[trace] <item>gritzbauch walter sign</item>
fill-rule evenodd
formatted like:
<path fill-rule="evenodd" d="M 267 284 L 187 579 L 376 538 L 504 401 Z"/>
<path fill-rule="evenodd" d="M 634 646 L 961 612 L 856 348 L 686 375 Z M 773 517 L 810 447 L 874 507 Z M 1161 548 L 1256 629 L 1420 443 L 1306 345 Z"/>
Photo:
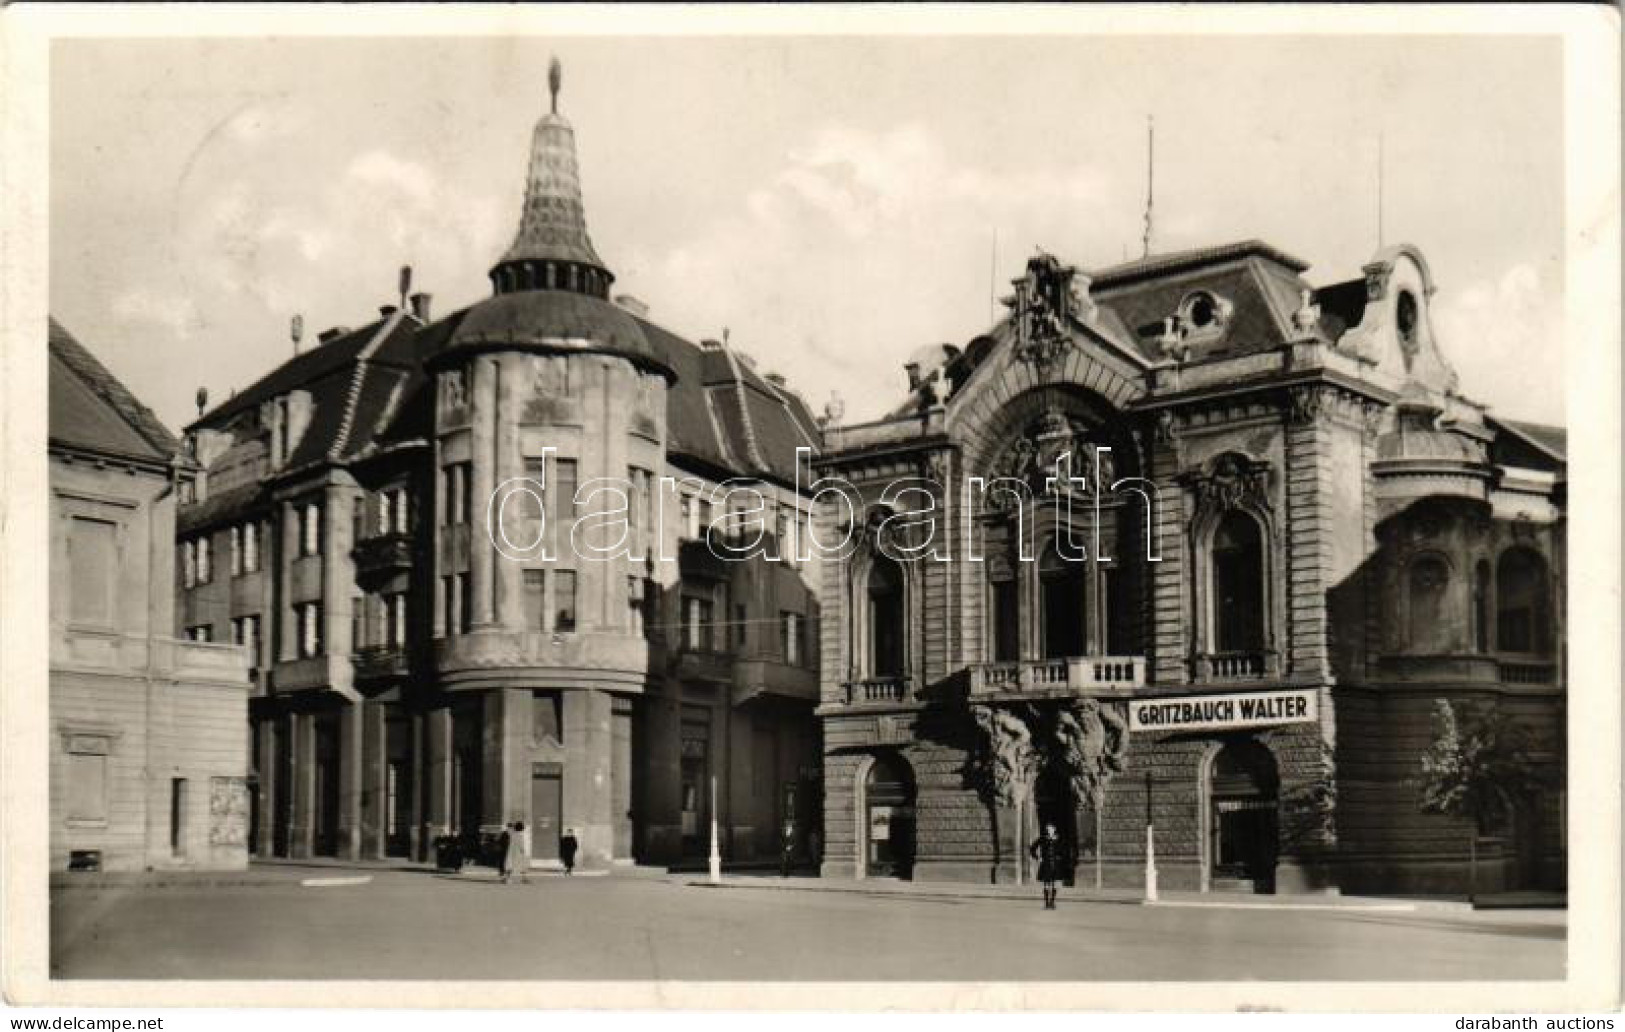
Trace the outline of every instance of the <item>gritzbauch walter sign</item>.
<path fill-rule="evenodd" d="M 1252 693 L 1138 700 L 1130 703 L 1130 731 L 1172 731 L 1253 727 L 1282 724 L 1314 722 L 1318 719 L 1317 695 L 1315 689 L 1303 689 Z"/>

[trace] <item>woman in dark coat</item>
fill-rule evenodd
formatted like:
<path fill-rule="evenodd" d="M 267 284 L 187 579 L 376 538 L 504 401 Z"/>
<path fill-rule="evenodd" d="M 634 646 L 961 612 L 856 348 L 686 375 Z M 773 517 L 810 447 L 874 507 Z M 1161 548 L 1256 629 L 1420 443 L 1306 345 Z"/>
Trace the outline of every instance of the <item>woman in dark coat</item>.
<path fill-rule="evenodd" d="M 572 874 L 578 849 L 578 841 L 572 829 L 566 829 L 565 835 L 560 839 L 560 857 L 564 865 L 566 875 Z"/>
<path fill-rule="evenodd" d="M 1062 878 L 1061 863 L 1061 844 L 1058 838 L 1054 824 L 1046 824 L 1040 837 L 1033 842 L 1029 850 L 1030 855 L 1039 861 L 1037 876 L 1043 888 L 1044 905 L 1046 909 L 1055 909 L 1057 893 L 1057 882 Z"/>

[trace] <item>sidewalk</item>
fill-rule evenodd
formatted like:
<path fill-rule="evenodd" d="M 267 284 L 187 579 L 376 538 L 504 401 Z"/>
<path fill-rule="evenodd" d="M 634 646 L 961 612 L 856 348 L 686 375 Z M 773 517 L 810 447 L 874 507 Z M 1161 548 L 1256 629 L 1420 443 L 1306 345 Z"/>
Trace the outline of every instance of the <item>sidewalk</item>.
<path fill-rule="evenodd" d="M 1244 893 L 1162 890 L 1156 903 L 1147 903 L 1140 888 L 1099 888 L 1080 886 L 1060 889 L 1060 902 L 1245 909 L 1379 911 L 1400 912 L 1435 911 L 1467 913 L 1473 910 L 1512 909 L 1566 909 L 1566 899 L 1562 893 L 1519 892 L 1480 897 L 1475 906 L 1464 898 L 1346 896 L 1333 894 L 1265 895 Z M 920 883 L 890 879 L 840 879 L 798 876 L 783 878 L 773 875 L 726 874 L 716 885 L 704 878 L 673 877 L 689 886 L 706 888 L 845 893 L 877 897 L 935 899 L 1037 899 L 1036 885 L 1025 886 L 939 882 Z"/>

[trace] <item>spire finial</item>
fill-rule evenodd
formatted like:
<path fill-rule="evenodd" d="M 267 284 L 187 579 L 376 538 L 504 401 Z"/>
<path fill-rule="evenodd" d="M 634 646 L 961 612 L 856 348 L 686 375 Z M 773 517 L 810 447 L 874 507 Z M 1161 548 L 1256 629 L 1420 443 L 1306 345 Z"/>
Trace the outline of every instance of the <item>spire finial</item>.
<path fill-rule="evenodd" d="M 556 115 L 558 111 L 557 103 L 562 81 L 562 66 L 557 57 L 553 56 L 550 61 L 549 76 L 549 84 L 551 96 L 551 113 Z"/>

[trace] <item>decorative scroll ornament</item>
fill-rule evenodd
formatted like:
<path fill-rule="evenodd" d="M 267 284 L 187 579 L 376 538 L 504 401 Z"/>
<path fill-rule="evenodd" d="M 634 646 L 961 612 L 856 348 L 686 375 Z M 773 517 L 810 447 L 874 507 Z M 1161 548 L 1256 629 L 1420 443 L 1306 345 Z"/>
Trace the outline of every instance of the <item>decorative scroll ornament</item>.
<path fill-rule="evenodd" d="M 1248 508 L 1270 509 L 1268 483 L 1268 465 L 1234 452 L 1226 452 L 1216 459 L 1207 473 L 1190 475 L 1186 479 L 1195 492 L 1200 505 L 1213 511 Z"/>
<path fill-rule="evenodd" d="M 1098 469 L 1099 482 L 1107 486 L 1115 480 L 1115 466 L 1110 451 L 1102 451 L 1089 440 L 1089 429 L 1084 423 L 1070 418 L 1053 406 L 1026 428 L 993 465 L 992 477 L 1018 480 L 1026 484 L 1036 496 L 1088 493 Z M 1009 492 L 995 491 L 988 494 L 989 505 L 997 509 L 1011 503 Z"/>
<path fill-rule="evenodd" d="M 1017 335 L 1015 357 L 1034 366 L 1044 375 L 1064 357 L 1072 345 L 1069 323 L 1073 320 L 1093 317 L 1094 307 L 1087 299 L 1088 279 L 1080 275 L 1075 267 L 1062 265 L 1055 257 L 1041 253 L 1028 261 L 1026 276 L 1014 281 L 1015 293 L 1003 301 L 1010 308 Z"/>
<path fill-rule="evenodd" d="M 1296 387 L 1291 389 L 1289 396 L 1290 406 L 1290 415 L 1292 422 L 1299 424 L 1312 424 L 1318 419 L 1322 411 L 1326 395 L 1322 390 L 1312 387 Z"/>

